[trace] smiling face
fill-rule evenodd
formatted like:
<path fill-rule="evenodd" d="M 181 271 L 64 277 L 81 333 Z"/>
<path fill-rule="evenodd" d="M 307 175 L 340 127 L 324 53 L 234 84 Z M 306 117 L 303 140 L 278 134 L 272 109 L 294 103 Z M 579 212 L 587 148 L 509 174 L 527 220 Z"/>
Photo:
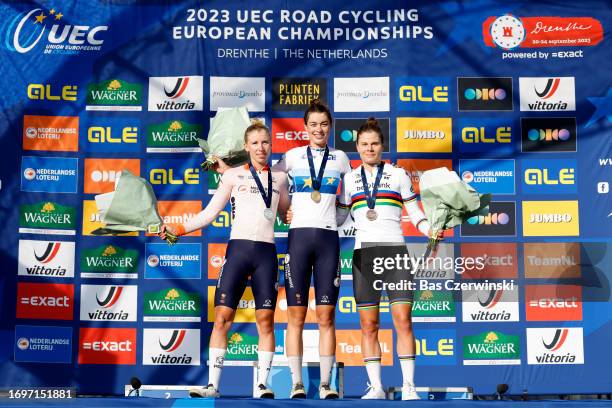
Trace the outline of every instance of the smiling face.
<path fill-rule="evenodd" d="M 331 118 L 324 112 L 311 112 L 308 116 L 307 120 L 305 124 L 305 129 L 308 133 L 311 147 L 317 148 L 321 148 L 325 147 L 328 141 L 331 127 Z"/>
<path fill-rule="evenodd" d="M 271 150 L 271 138 L 269 133 L 264 129 L 256 129 L 248 132 L 245 144 L 245 150 L 248 152 L 253 164 L 258 164 L 262 166 L 266 166 Z"/>
<path fill-rule="evenodd" d="M 363 163 L 373 166 L 378 165 L 382 159 L 383 146 L 380 135 L 374 131 L 366 131 L 359 134 L 357 138 L 357 150 Z"/>

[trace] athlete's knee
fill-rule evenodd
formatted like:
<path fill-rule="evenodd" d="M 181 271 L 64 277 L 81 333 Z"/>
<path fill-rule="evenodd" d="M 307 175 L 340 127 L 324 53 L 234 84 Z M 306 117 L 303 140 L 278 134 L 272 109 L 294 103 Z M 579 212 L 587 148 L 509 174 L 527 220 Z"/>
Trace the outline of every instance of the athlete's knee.
<path fill-rule="evenodd" d="M 362 320 L 361 323 L 361 327 L 362 335 L 366 337 L 377 337 L 380 326 L 379 322 L 375 320 Z"/>
<path fill-rule="evenodd" d="M 413 330 L 411 317 L 406 315 L 407 316 L 395 316 L 394 315 L 393 320 L 395 327 L 398 332 L 410 334 Z"/>
<path fill-rule="evenodd" d="M 294 328 L 303 329 L 305 323 L 306 317 L 306 308 L 292 308 L 290 307 L 288 311 L 288 325 Z"/>
<path fill-rule="evenodd" d="M 228 332 L 231 327 L 232 323 L 232 321 L 229 316 L 227 316 L 223 314 L 217 314 L 215 317 L 214 326 L 214 330 L 216 330 L 222 332 Z"/>
<path fill-rule="evenodd" d="M 320 329 L 329 329 L 335 327 L 334 310 L 333 308 L 331 311 L 317 311 L 317 322 L 319 326 Z"/>
<path fill-rule="evenodd" d="M 274 330 L 274 324 L 272 319 L 264 319 L 257 321 L 257 329 L 260 336 L 273 334 Z"/>

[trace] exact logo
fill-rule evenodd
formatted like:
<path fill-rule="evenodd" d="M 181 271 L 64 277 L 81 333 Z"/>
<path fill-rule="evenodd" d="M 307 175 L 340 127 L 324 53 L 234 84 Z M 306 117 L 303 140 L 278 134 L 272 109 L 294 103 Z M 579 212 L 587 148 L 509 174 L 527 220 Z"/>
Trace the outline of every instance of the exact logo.
<path fill-rule="evenodd" d="M 308 134 L 304 126 L 304 122 L 302 118 L 272 118 L 272 132 L 273 140 L 272 149 L 273 153 L 284 153 L 293 148 L 308 145 L 309 141 Z"/>
<path fill-rule="evenodd" d="M 557 77 L 549 78 L 527 77 L 519 77 L 520 101 L 520 111 L 575 111 L 575 92 L 574 77 Z"/>
<path fill-rule="evenodd" d="M 474 77 L 459 77 L 457 80 L 457 89 L 458 107 L 459 111 L 513 111 L 512 78 L 508 77 L 488 77 L 484 78 Z"/>
<path fill-rule="evenodd" d="M 28 98 L 32 100 L 65 101 L 77 101 L 77 85 L 66 85 L 61 87 L 61 90 L 52 90 L 52 84 L 28 84 L 27 93 Z M 57 88 L 54 85 L 53 88 Z"/>
<path fill-rule="evenodd" d="M 398 90 L 398 98 L 396 101 L 398 110 L 403 111 L 449 111 L 451 107 L 449 97 L 449 93 L 451 81 L 448 77 L 404 77 L 396 79 L 396 86 Z"/>
<path fill-rule="evenodd" d="M 14 17 L 10 23 L 6 25 L 7 29 L 5 35 L 5 45 L 8 50 L 24 54 L 34 49 L 41 41 L 45 45 L 44 54 L 50 54 L 54 53 L 61 54 L 78 54 L 82 52 L 91 52 L 101 50 L 104 40 L 103 32 L 108 31 L 108 26 L 90 26 L 86 24 L 73 25 L 68 24 L 68 20 L 61 20 L 65 16 L 61 11 L 54 8 L 47 10 L 36 8 L 29 11 L 21 13 Z M 48 28 L 48 33 L 45 37 L 45 32 Z"/>
<path fill-rule="evenodd" d="M 527 285 L 525 289 L 526 321 L 581 321 L 583 316 L 582 311 L 582 287 L 577 285 Z"/>
<path fill-rule="evenodd" d="M 74 285 L 70 284 L 53 284 L 31 283 L 18 282 L 17 287 L 17 302 L 16 317 L 26 319 L 40 319 L 69 320 L 73 320 L 74 296 Z"/>
<path fill-rule="evenodd" d="M 29 150 L 52 151 L 65 151 L 74 152 L 78 151 L 79 124 L 79 120 L 78 116 L 46 116 L 24 115 L 23 130 L 23 150 Z"/>
<path fill-rule="evenodd" d="M 447 118 L 397 117 L 397 152 L 418 152 L 441 153 L 447 153 L 452 152 L 452 118 Z"/>
<path fill-rule="evenodd" d="M 203 111 L 203 76 L 184 76 L 182 77 L 149 77 L 149 86 L 148 111 Z"/>
<path fill-rule="evenodd" d="M 98 364 L 121 365 L 136 365 L 136 354 L 137 336 L 135 328 L 80 328 L 79 339 L 78 364 Z"/>
<path fill-rule="evenodd" d="M 494 243 L 485 242 L 481 243 L 461 243 L 461 257 L 466 258 L 475 258 L 480 257 L 484 258 L 484 267 L 481 271 L 475 268 L 467 269 L 462 275 L 462 279 L 493 279 L 514 278 L 518 278 L 518 267 L 517 248 L 516 243 Z"/>

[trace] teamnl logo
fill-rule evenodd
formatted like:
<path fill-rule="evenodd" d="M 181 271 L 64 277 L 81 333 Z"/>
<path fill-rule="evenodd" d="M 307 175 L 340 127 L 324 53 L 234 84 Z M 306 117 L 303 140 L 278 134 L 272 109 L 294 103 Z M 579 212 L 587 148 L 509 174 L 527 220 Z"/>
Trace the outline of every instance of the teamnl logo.
<path fill-rule="evenodd" d="M 68 24 L 75 19 L 65 17 L 61 10 L 54 8 L 50 9 L 34 8 L 34 9 L 20 13 L 7 23 L 4 41 L 5 48 L 13 52 L 24 54 L 36 48 L 38 44 L 44 44 L 44 54 L 76 54 L 89 51 L 100 51 L 104 42 L 104 32 L 108 30 L 108 25 L 91 26 L 82 24 L 76 25 Z"/>

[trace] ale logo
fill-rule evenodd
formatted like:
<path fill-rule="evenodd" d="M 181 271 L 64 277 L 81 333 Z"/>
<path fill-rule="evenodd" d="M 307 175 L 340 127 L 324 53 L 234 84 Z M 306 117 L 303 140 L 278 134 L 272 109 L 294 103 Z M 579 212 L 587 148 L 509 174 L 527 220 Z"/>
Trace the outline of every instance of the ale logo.
<path fill-rule="evenodd" d="M 143 350 L 143 365 L 200 365 L 200 329 L 144 329 Z"/>
<path fill-rule="evenodd" d="M 456 365 L 455 351 L 456 337 L 456 330 L 418 330 L 415 332 L 416 360 L 417 364 L 428 366 L 445 365 Z"/>
<path fill-rule="evenodd" d="M 450 84 L 450 78 L 440 77 L 406 77 L 396 79 L 396 85 L 398 89 L 398 97 L 397 106 L 399 110 L 408 111 L 446 111 L 450 110 L 449 94 Z"/>
<path fill-rule="evenodd" d="M 202 124 L 191 124 L 187 122 L 178 120 L 173 120 L 158 124 L 154 124 L 147 126 L 147 153 L 177 153 L 200 152 L 198 140 L 203 138 Z"/>
<path fill-rule="evenodd" d="M 579 327 L 571 327 L 569 328 L 527 328 L 527 344 L 528 364 L 532 365 L 549 364 L 584 364 L 583 328 Z"/>
<path fill-rule="evenodd" d="M 201 169 L 199 165 L 199 159 L 193 158 L 187 159 L 168 159 L 164 160 L 156 159 L 148 159 L 147 166 L 148 181 L 151 183 L 156 194 L 160 195 L 183 194 L 201 194 L 200 179 Z"/>
<path fill-rule="evenodd" d="M 77 91 L 78 87 L 75 85 L 63 85 L 60 90 L 55 89 L 51 84 L 29 84 L 27 88 L 27 97 L 32 100 L 65 101 L 77 101 Z"/>
<path fill-rule="evenodd" d="M 226 359 L 231 360 L 242 360 L 253 361 L 258 359 L 258 337 L 249 335 L 244 333 L 235 332 L 229 334 L 229 335 Z"/>
<path fill-rule="evenodd" d="M 5 46 L 9 51 L 25 54 L 32 50 L 40 43 L 44 44 L 44 54 L 63 54 L 67 53 L 74 54 L 97 51 L 101 50 L 104 40 L 104 32 L 108 30 L 108 26 L 91 26 L 85 23 L 74 25 L 69 24 L 70 20 L 63 19 L 64 15 L 60 10 L 36 8 L 16 15 L 6 27 L 5 38 Z"/>
<path fill-rule="evenodd" d="M 25 205 L 20 206 L 19 232 L 24 233 L 49 234 L 62 235 L 76 235 L 75 224 L 76 211 L 74 207 L 63 206 L 57 203 L 51 202 L 42 202 L 37 204 Z"/>
<path fill-rule="evenodd" d="M 123 249 L 113 244 L 90 249 L 82 249 L 80 262 L 81 272 L 81 277 L 86 278 L 113 278 L 136 279 L 138 276 L 137 272 L 138 262 L 138 251 L 134 249 Z"/>
<path fill-rule="evenodd" d="M 162 322 L 174 321 L 185 322 L 201 322 L 201 297 L 196 293 L 188 293 L 179 289 L 172 288 L 163 290 L 156 292 L 149 292 L 145 293 L 144 302 L 144 316 L 143 321 Z"/>
<path fill-rule="evenodd" d="M 463 337 L 463 349 L 464 365 L 520 365 L 520 340 L 518 335 L 507 335 L 503 333 L 495 331 L 490 331 L 475 335 Z"/>
<path fill-rule="evenodd" d="M 142 84 L 132 84 L 122 80 L 115 79 L 104 81 L 105 82 L 89 84 L 88 86 L 86 104 L 86 110 L 93 111 L 142 111 Z"/>

